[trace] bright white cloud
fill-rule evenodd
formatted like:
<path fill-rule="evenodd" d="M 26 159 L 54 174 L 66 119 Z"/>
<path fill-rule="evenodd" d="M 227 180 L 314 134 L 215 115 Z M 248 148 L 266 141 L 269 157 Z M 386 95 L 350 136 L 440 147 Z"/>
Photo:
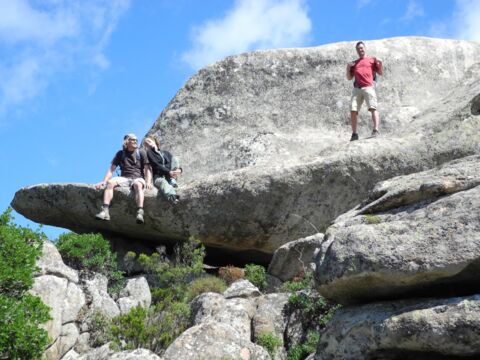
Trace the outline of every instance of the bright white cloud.
<path fill-rule="evenodd" d="M 5 113 L 8 108 L 38 95 L 52 80 L 55 75 L 65 70 L 85 63 L 101 70 L 110 66 L 104 50 L 120 18 L 129 8 L 130 0 L 84 0 L 80 1 L 58 0 L 0 0 L 0 51 L 7 55 L 0 59 L 0 115 Z"/>
<path fill-rule="evenodd" d="M 469 40 L 480 41 L 480 1 L 476 0 L 457 0 L 457 7 L 458 9 L 454 21 L 455 33 L 455 37 L 462 39 Z"/>
<path fill-rule="evenodd" d="M 307 13 L 307 8 L 303 0 L 236 0 L 233 8 L 222 18 L 209 21 L 193 30 L 193 47 L 182 56 L 183 60 L 193 68 L 197 69 L 229 55 L 259 49 L 301 46 L 306 44 L 311 30 L 311 22 Z"/>
<path fill-rule="evenodd" d="M 415 18 L 424 16 L 424 10 L 422 6 L 418 2 L 414 0 L 410 0 L 408 3 L 407 8 L 405 14 L 402 19 L 408 21 L 415 19 Z"/>

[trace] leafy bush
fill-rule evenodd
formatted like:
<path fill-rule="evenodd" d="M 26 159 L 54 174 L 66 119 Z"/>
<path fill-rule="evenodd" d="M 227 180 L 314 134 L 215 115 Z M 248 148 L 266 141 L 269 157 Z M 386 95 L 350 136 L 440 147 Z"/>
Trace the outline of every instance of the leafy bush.
<path fill-rule="evenodd" d="M 256 339 L 256 343 L 266 349 L 272 359 L 274 358 L 275 354 L 277 348 L 283 344 L 282 340 L 274 334 L 270 332 L 264 332 L 259 334 L 258 338 Z"/>
<path fill-rule="evenodd" d="M 245 277 L 245 271 L 242 269 L 238 267 L 232 266 L 228 266 L 224 267 L 219 268 L 219 277 L 221 278 L 229 285 L 236 281 Z"/>
<path fill-rule="evenodd" d="M 250 281 L 253 285 L 257 286 L 260 290 L 264 290 L 266 288 L 267 284 L 267 280 L 266 271 L 264 267 L 259 265 L 251 264 L 247 264 L 245 267 L 245 278 Z"/>
<path fill-rule="evenodd" d="M 84 234 L 69 233 L 60 235 L 57 243 L 57 247 L 61 255 L 64 262 L 72 268 L 82 271 L 87 271 L 99 273 L 104 275 L 108 278 L 110 287 L 109 291 L 118 292 L 122 286 L 121 281 L 123 278 L 123 273 L 118 270 L 116 255 L 111 249 L 110 243 L 99 234 Z"/>
<path fill-rule="evenodd" d="M 204 247 L 195 238 L 191 238 L 187 241 L 178 243 L 173 249 L 173 261 L 166 260 L 159 254 L 148 255 L 142 254 L 138 257 L 138 261 L 148 273 L 149 283 L 151 287 L 153 305 L 150 309 L 134 308 L 128 314 L 122 315 L 114 319 L 111 329 L 112 340 L 117 346 L 129 349 L 140 347 L 148 349 L 159 355 L 184 331 L 191 326 L 189 300 L 203 291 L 222 290 L 225 284 L 204 276 L 203 261 L 205 254 Z M 135 254 L 128 254 L 131 261 L 137 260 Z"/>
<path fill-rule="evenodd" d="M 222 293 L 226 290 L 227 286 L 224 280 L 214 276 L 209 275 L 193 280 L 189 285 L 187 295 L 187 301 L 191 301 L 197 296 L 203 293 L 210 292 L 218 293 Z"/>
<path fill-rule="evenodd" d="M 309 289 L 312 285 L 312 281 L 313 279 L 311 275 L 305 277 L 299 281 L 288 281 L 283 283 L 282 286 L 281 290 L 285 292 L 295 292 L 297 291 Z"/>
<path fill-rule="evenodd" d="M 307 334 L 307 338 L 305 342 L 301 344 L 296 345 L 289 349 L 286 360 L 303 360 L 310 354 L 315 352 L 318 343 L 320 339 L 319 332 L 312 331 Z"/>
<path fill-rule="evenodd" d="M 174 302 L 167 307 L 163 306 L 146 309 L 139 307 L 134 308 L 124 315 L 120 315 L 112 320 L 111 335 L 111 340 L 120 348 L 128 349 L 145 348 L 149 349 L 157 354 L 161 354 L 178 336 L 190 326 L 190 307 L 184 303 Z"/>
<path fill-rule="evenodd" d="M 33 275 L 37 271 L 36 261 L 41 254 L 44 239 L 44 235 L 27 228 L 20 227 L 12 223 L 11 209 L 7 209 L 0 217 L 0 359 L 35 359 L 40 357 L 48 344 L 48 335 L 46 331 L 38 326 L 50 319 L 49 308 L 38 298 L 26 292 L 33 286 Z"/>

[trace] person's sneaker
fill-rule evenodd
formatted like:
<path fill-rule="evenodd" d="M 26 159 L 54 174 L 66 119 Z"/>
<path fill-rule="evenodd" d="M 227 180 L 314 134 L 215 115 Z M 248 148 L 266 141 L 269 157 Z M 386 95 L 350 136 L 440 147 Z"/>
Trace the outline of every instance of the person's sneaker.
<path fill-rule="evenodd" d="M 142 209 L 138 209 L 136 217 L 136 223 L 139 224 L 143 224 L 144 222 L 144 210 Z"/>
<path fill-rule="evenodd" d="M 97 214 L 95 216 L 96 219 L 99 220 L 109 221 L 110 220 L 109 209 L 107 208 L 102 208 L 102 210 Z"/>
<path fill-rule="evenodd" d="M 357 133 L 352 133 L 350 141 L 354 141 L 359 139 L 359 137 Z"/>
<path fill-rule="evenodd" d="M 380 135 L 379 131 L 375 129 L 372 131 L 372 137 L 376 137 Z"/>
<path fill-rule="evenodd" d="M 174 205 L 179 203 L 179 196 L 177 195 L 169 195 L 167 198 L 167 199 L 170 203 L 174 204 Z"/>

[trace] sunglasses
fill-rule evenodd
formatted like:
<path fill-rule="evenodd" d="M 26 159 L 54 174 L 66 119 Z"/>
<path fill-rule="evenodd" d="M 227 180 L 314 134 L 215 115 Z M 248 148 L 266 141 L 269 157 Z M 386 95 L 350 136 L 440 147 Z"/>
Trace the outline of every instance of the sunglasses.
<path fill-rule="evenodd" d="M 137 142 L 137 139 L 130 138 L 130 139 L 127 140 L 134 142 Z"/>

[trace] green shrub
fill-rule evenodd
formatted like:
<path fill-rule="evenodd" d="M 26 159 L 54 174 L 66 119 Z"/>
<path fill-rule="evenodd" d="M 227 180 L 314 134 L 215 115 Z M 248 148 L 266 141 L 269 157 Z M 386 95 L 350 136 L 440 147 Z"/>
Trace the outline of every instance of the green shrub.
<path fill-rule="evenodd" d="M 222 293 L 226 290 L 227 286 L 224 280 L 217 277 L 210 275 L 208 275 L 194 280 L 190 283 L 188 287 L 187 300 L 189 302 L 199 295 L 207 292 Z"/>
<path fill-rule="evenodd" d="M 128 349 L 145 348 L 150 350 L 157 354 L 161 355 L 168 346 L 184 331 L 190 326 L 190 307 L 184 303 L 174 302 L 163 306 L 146 309 L 139 307 L 134 308 L 127 314 L 118 316 L 112 320 L 112 326 L 110 331 L 111 339 L 118 348 Z"/>
<path fill-rule="evenodd" d="M 294 292 L 302 290 L 306 290 L 312 288 L 313 282 L 313 274 L 309 273 L 311 274 L 309 274 L 299 281 L 288 281 L 282 284 L 281 290 L 285 292 Z"/>
<path fill-rule="evenodd" d="M 0 359 L 36 359 L 40 357 L 48 344 L 48 333 L 39 326 L 50 319 L 49 308 L 37 297 L 26 292 L 33 286 L 33 276 L 37 270 L 36 261 L 41 254 L 44 239 L 44 235 L 27 228 L 20 227 L 12 223 L 11 209 L 7 209 L 0 217 Z"/>
<path fill-rule="evenodd" d="M 264 267 L 259 265 L 251 264 L 247 264 L 245 267 L 245 278 L 250 281 L 253 285 L 257 286 L 260 290 L 264 290 L 266 288 L 267 284 L 267 280 L 266 271 Z"/>
<path fill-rule="evenodd" d="M 189 300 L 198 293 L 206 291 L 218 290 L 226 285 L 220 281 L 212 280 L 210 276 L 204 278 L 203 261 L 205 254 L 204 247 L 196 240 L 191 237 L 188 241 L 179 242 L 174 248 L 173 261 L 167 261 L 159 254 L 146 255 L 142 254 L 136 258 L 136 254 L 129 254 L 130 261 L 138 261 L 148 274 L 149 282 L 151 288 L 153 305 L 150 309 L 134 308 L 129 313 L 113 319 L 113 324 L 110 331 L 113 341 L 118 347 L 130 349 L 141 347 L 148 349 L 161 356 L 165 349 L 184 331 L 191 326 Z"/>
<path fill-rule="evenodd" d="M 266 349 L 272 359 L 274 358 L 276 350 L 278 347 L 282 346 L 283 343 L 281 339 L 274 334 L 270 332 L 264 332 L 259 334 L 257 340 L 256 338 L 256 343 Z"/>
<path fill-rule="evenodd" d="M 57 243 L 57 247 L 61 255 L 64 262 L 72 268 L 82 271 L 89 271 L 99 273 L 105 275 L 109 281 L 110 288 L 109 291 L 116 293 L 121 289 L 122 285 L 123 273 L 118 270 L 116 255 L 111 249 L 110 243 L 99 234 L 85 234 L 67 233 L 60 235 Z"/>
<path fill-rule="evenodd" d="M 304 360 L 307 356 L 316 351 L 316 348 L 320 338 L 319 332 L 312 331 L 307 334 L 307 338 L 305 342 L 301 344 L 296 345 L 289 349 L 286 360 Z"/>

